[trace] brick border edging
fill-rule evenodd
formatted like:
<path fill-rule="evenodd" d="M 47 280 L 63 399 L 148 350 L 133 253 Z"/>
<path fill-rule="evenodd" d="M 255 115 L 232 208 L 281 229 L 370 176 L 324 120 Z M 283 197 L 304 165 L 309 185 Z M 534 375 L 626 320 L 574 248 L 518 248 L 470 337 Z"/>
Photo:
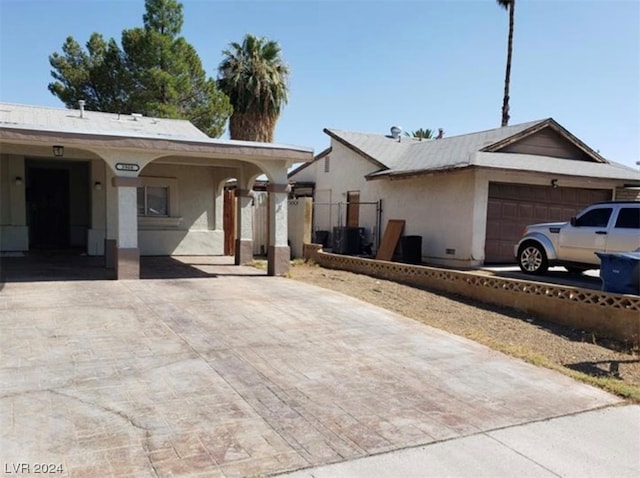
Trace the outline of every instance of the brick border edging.
<path fill-rule="evenodd" d="M 530 281 L 502 278 L 427 266 L 420 266 L 341 255 L 324 252 L 320 244 L 304 244 L 303 248 L 305 261 L 310 259 L 324 267 L 344 270 L 460 295 L 486 303 L 520 310 L 545 320 L 583 330 L 634 345 L 640 345 L 640 297 L 598 291 L 568 286 L 559 286 Z"/>

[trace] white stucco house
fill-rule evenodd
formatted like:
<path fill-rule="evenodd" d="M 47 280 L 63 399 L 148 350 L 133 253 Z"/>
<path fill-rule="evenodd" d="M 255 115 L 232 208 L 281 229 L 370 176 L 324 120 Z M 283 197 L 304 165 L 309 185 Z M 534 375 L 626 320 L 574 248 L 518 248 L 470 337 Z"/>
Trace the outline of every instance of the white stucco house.
<path fill-rule="evenodd" d="M 71 249 L 90 255 L 105 255 L 106 266 L 114 269 L 117 278 L 139 278 L 139 256 L 144 255 L 221 255 L 223 251 L 223 187 L 229 179 L 236 179 L 236 264 L 248 263 L 253 257 L 251 227 L 251 188 L 256 177 L 265 174 L 269 180 L 269 224 L 268 273 L 273 275 L 285 273 L 289 264 L 289 249 L 287 245 L 287 171 L 292 163 L 312 161 L 314 152 L 308 148 L 210 138 L 187 121 L 89 111 L 8 104 L 0 104 L 0 253 L 44 249 L 55 251 Z"/>
<path fill-rule="evenodd" d="M 376 246 L 389 218 L 406 220 L 404 234 L 422 236 L 422 260 L 429 264 L 459 267 L 471 267 L 487 263 L 513 262 L 513 248 L 525 224 L 568 219 L 586 205 L 599 201 L 615 199 L 639 199 L 640 173 L 636 170 L 605 159 L 555 121 L 551 118 L 484 131 L 432 140 L 420 140 L 397 134 L 372 134 L 324 129 L 331 141 L 330 147 L 316 156 L 313 162 L 299 166 L 288 175 L 293 189 L 308 190 L 313 184 L 314 208 L 314 231 L 332 231 L 335 226 L 363 227 L 366 238 Z"/>

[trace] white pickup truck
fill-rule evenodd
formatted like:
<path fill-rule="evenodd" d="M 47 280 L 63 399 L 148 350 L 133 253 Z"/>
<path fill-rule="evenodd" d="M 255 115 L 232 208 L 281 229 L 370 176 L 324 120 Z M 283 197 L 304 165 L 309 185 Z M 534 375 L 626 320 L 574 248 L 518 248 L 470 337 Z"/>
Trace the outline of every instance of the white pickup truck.
<path fill-rule="evenodd" d="M 513 249 L 521 270 L 530 274 L 544 274 L 550 265 L 562 265 L 570 272 L 579 273 L 589 269 L 596 269 L 600 267 L 600 258 L 594 253 L 599 252 L 615 253 L 636 251 L 640 246 L 640 201 L 610 201 L 591 205 L 567 222 L 550 223 L 529 225 L 525 229 L 522 237 Z"/>

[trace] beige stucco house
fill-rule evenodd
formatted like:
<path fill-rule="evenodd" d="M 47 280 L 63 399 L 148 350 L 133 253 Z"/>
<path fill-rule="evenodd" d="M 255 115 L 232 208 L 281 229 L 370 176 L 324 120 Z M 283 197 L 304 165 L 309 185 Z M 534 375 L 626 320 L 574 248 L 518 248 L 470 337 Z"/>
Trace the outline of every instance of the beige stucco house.
<path fill-rule="evenodd" d="M 236 179 L 236 264 L 247 263 L 253 256 L 251 225 L 251 188 L 256 177 L 265 174 L 269 180 L 269 226 L 268 274 L 281 274 L 289 268 L 289 250 L 287 243 L 287 171 L 292 163 L 312 161 L 314 152 L 307 148 L 209 138 L 188 121 L 163 119 L 89 111 L 6 104 L 0 104 L 0 252 L 22 252 L 39 249 L 62 250 L 73 249 L 89 255 L 105 255 L 106 265 L 115 269 L 117 278 L 139 278 L 139 256 L 144 255 L 218 255 L 223 253 L 223 188 L 228 179 Z"/>
<path fill-rule="evenodd" d="M 370 134 L 324 129 L 331 140 L 330 147 L 315 157 L 314 162 L 302 165 L 289 174 L 293 189 L 308 190 L 313 183 L 314 209 L 314 231 L 332 231 L 335 226 L 362 226 L 367 240 L 376 246 L 389 219 L 405 219 L 404 234 L 422 236 L 422 260 L 429 264 L 462 267 L 514 261 L 513 248 L 526 224 L 568 219 L 583 207 L 593 202 L 615 199 L 639 199 L 640 173 L 636 170 L 607 160 L 577 138 L 551 118 L 491 130 L 433 140 L 420 140 L 401 135 Z"/>

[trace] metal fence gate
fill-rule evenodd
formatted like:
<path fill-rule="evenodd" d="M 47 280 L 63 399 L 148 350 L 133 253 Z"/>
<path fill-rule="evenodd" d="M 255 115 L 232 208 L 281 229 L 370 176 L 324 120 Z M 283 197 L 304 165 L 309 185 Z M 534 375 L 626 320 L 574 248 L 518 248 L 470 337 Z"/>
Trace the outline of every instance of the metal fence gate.
<path fill-rule="evenodd" d="M 323 244 L 324 247 L 334 249 L 338 248 L 340 253 L 371 254 L 378 249 L 382 234 L 381 227 L 382 201 L 347 201 L 333 202 L 313 201 L 313 242 Z M 356 222 L 354 222 L 354 208 L 356 212 Z"/>

